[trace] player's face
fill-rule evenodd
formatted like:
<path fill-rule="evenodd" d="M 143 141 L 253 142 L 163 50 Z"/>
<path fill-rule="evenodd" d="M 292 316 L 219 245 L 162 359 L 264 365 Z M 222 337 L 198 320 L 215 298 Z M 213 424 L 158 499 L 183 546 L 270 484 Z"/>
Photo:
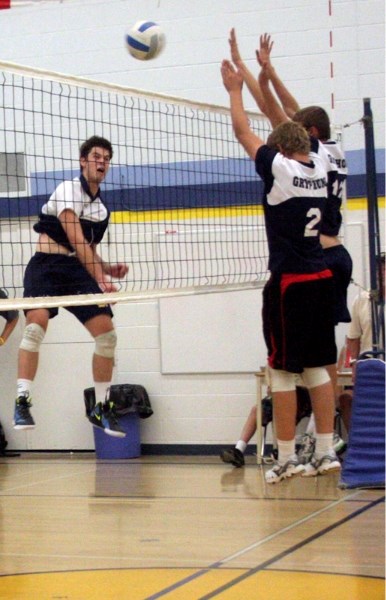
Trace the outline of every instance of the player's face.
<path fill-rule="evenodd" d="M 80 159 L 83 174 L 89 184 L 100 184 L 106 176 L 110 165 L 110 153 L 106 149 L 99 147 L 93 147 L 86 157 Z"/>

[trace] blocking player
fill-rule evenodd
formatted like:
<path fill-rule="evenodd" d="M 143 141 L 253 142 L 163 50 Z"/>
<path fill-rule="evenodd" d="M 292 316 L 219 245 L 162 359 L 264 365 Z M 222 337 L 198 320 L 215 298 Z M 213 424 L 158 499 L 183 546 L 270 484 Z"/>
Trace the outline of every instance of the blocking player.
<path fill-rule="evenodd" d="M 351 280 L 353 266 L 351 256 L 340 240 L 339 233 L 342 222 L 341 207 L 345 191 L 345 182 L 347 178 L 347 167 L 343 151 L 337 142 L 331 139 L 331 130 L 329 116 L 322 107 L 312 105 L 301 110 L 296 100 L 279 77 L 271 61 L 273 42 L 268 34 L 260 35 L 260 46 L 256 53 L 256 57 L 261 69 L 257 80 L 246 66 L 240 55 L 234 29 L 231 29 L 229 42 L 232 60 L 242 73 L 247 86 L 262 112 L 267 115 L 273 126 L 290 119 L 301 123 L 310 134 L 322 142 L 332 164 L 336 165 L 337 174 L 324 211 L 320 232 L 320 242 L 324 250 L 326 263 L 333 273 L 334 287 L 333 301 L 335 313 L 335 325 L 341 322 L 348 323 L 351 319 L 347 304 L 347 290 Z M 300 455 L 305 462 L 310 461 L 315 445 L 315 417 L 311 415 L 304 438 L 300 446 Z M 338 394 L 337 381 L 337 365 L 327 365 L 328 372 L 333 383 L 336 399 Z M 335 433 L 334 446 L 338 453 L 345 451 L 346 443 Z M 280 106 L 270 88 L 271 84 L 282 106 Z"/>
<path fill-rule="evenodd" d="M 261 110 L 270 120 L 273 127 L 289 119 L 299 122 L 303 125 L 310 135 L 321 141 L 331 160 L 336 166 L 338 173 L 324 213 L 321 227 L 320 242 L 325 252 L 325 258 L 329 267 L 333 271 L 335 287 L 334 303 L 335 309 L 335 323 L 343 322 L 350 323 L 350 315 L 347 305 L 347 289 L 351 280 L 352 270 L 352 260 L 346 248 L 342 245 L 339 235 L 342 220 L 341 207 L 345 190 L 345 182 L 347 178 L 347 167 L 345 157 L 341 147 L 336 141 L 331 139 L 331 127 L 328 115 L 322 107 L 316 106 L 311 106 L 301 109 L 296 100 L 279 77 L 271 61 L 271 53 L 273 46 L 273 42 L 268 34 L 260 35 L 260 48 L 256 52 L 257 60 L 261 68 L 258 82 L 246 66 L 239 53 L 235 32 L 232 28 L 229 39 L 232 61 L 242 73 L 246 84 Z M 281 104 L 281 108 L 269 89 L 270 82 Z M 335 365 L 330 374 L 334 382 L 336 378 L 336 370 Z"/>
<path fill-rule="evenodd" d="M 110 141 L 94 135 L 84 142 L 80 149 L 80 176 L 71 181 L 65 181 L 58 186 L 42 209 L 34 228 L 39 234 L 36 251 L 27 266 L 24 277 L 24 297 L 73 295 L 82 294 L 98 294 L 117 290 L 111 278 L 122 279 L 128 271 L 128 267 L 121 263 L 113 264 L 103 261 L 97 252 L 97 246 L 102 239 L 108 225 L 109 212 L 101 197 L 100 186 L 108 172 L 113 151 Z M 88 417 L 92 424 L 103 429 L 109 435 L 119 437 L 126 436 L 118 424 L 113 404 L 109 401 L 109 389 L 112 377 L 115 349 L 117 339 L 112 319 L 113 314 L 109 305 L 74 306 L 66 307 L 89 332 L 95 341 L 92 365 L 96 402 L 95 408 Z M 14 428 L 21 430 L 34 428 L 35 424 L 30 412 L 32 385 L 37 371 L 40 347 L 45 335 L 49 321 L 58 314 L 58 308 L 36 308 L 26 310 L 26 324 L 19 350 L 17 389 L 14 417 Z"/>
<path fill-rule="evenodd" d="M 237 139 L 254 162 L 257 171 L 265 185 L 263 204 L 269 251 L 269 268 L 271 276 L 263 291 L 263 329 L 268 351 L 267 382 L 273 395 L 274 415 L 278 449 L 278 463 L 265 474 L 267 483 L 275 483 L 298 474 L 306 476 L 330 473 L 341 469 L 333 448 L 334 394 L 332 384 L 324 365 L 336 362 L 333 307 L 331 303 L 332 273 L 327 267 L 319 240 L 322 213 L 327 199 L 329 159 L 317 152 L 318 140 L 311 140 L 302 125 L 290 121 L 282 123 L 272 132 L 269 146 L 251 130 L 244 108 L 242 96 L 243 73 L 235 68 L 229 60 L 223 60 L 221 70 L 224 85 L 229 94 L 233 128 Z M 295 452 L 296 384 L 299 374 L 310 393 L 318 430 L 317 444 L 312 462 L 305 466 L 299 462 Z"/>

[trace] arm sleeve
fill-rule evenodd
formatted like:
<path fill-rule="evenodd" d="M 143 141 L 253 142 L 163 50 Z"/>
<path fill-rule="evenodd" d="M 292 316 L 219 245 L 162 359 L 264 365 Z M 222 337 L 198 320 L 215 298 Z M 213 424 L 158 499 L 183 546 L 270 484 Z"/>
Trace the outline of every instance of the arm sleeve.
<path fill-rule="evenodd" d="M 335 159 L 328 152 L 323 144 L 318 140 L 311 138 L 311 149 L 317 148 L 317 152 L 321 158 L 327 172 L 328 182 L 327 190 L 328 195 L 323 215 L 320 232 L 329 236 L 338 236 L 342 221 L 341 207 L 342 199 L 340 189 L 340 183 L 338 170 Z M 316 141 L 317 146 L 314 145 Z"/>
<path fill-rule="evenodd" d="M 48 203 L 48 214 L 58 217 L 65 210 L 69 209 L 79 216 L 82 214 L 83 206 L 80 181 L 75 180 L 73 181 L 65 181 L 60 184 L 52 194 Z"/>
<path fill-rule="evenodd" d="M 270 148 L 266 145 L 262 145 L 258 150 L 256 154 L 255 163 L 256 172 L 258 173 L 264 182 L 269 182 L 272 178 L 272 164 L 274 159 L 277 154 L 277 151 Z"/>

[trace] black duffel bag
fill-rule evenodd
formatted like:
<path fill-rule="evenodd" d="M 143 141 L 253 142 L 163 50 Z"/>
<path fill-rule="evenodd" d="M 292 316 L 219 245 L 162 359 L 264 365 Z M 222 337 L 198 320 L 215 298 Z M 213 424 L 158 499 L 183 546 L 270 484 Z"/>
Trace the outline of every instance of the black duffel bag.
<path fill-rule="evenodd" d="M 135 412 L 143 419 L 150 417 L 153 413 L 149 397 L 147 391 L 142 385 L 134 384 L 118 384 L 110 386 L 110 394 L 109 398 L 114 404 L 117 416 L 122 416 L 131 412 Z M 95 406 L 95 390 L 93 386 L 84 390 L 84 398 L 86 410 L 88 416 Z"/>

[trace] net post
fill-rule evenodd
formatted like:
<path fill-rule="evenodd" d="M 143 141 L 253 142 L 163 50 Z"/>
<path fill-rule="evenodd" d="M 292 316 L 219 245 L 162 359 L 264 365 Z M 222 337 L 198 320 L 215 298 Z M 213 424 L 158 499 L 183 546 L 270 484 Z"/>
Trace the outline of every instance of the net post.
<path fill-rule="evenodd" d="M 363 98 L 364 114 L 363 119 L 365 138 L 366 178 L 367 202 L 368 230 L 370 279 L 372 314 L 372 336 L 373 350 L 385 349 L 385 341 L 384 320 L 382 307 L 383 301 L 383 291 L 380 284 L 381 278 L 381 261 L 380 236 L 377 187 L 375 150 L 373 117 L 370 98 Z"/>

